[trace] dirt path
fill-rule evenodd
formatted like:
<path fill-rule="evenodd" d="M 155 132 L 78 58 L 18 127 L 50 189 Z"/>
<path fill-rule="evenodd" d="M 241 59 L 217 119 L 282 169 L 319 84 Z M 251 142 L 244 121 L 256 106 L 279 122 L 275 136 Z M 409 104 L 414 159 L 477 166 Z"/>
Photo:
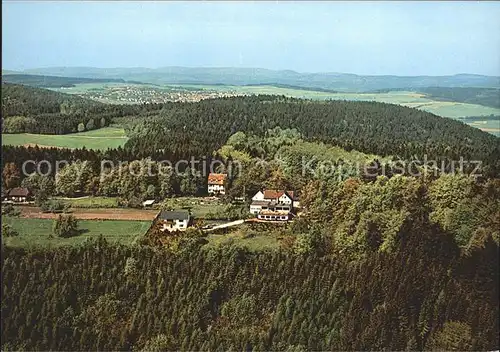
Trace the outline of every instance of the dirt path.
<path fill-rule="evenodd" d="M 237 220 L 235 221 L 234 221 L 227 223 L 215 226 L 212 228 L 207 230 L 207 232 L 216 230 L 229 227 L 240 225 L 244 223 L 246 221 L 244 220 Z"/>
<path fill-rule="evenodd" d="M 127 209 L 129 208 L 74 208 L 69 212 L 78 219 L 87 220 L 133 220 L 150 221 L 154 219 L 158 212 L 157 210 Z M 38 207 L 32 207 L 24 206 L 18 208 L 21 212 L 20 216 L 24 218 L 52 219 L 56 218 L 59 214 L 47 213 L 42 213 Z"/>

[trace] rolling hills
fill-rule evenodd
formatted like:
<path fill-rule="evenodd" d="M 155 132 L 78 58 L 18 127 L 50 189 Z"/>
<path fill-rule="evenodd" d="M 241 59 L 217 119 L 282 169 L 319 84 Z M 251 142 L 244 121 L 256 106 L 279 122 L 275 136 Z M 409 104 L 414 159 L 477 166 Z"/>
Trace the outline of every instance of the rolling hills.
<path fill-rule="evenodd" d="M 73 87 L 77 84 L 88 83 L 106 83 L 110 82 L 117 83 L 126 83 L 126 81 L 122 79 L 102 78 L 85 78 L 71 77 L 49 76 L 40 75 L 22 74 L 2 74 L 2 82 L 17 84 L 22 84 L 36 87 L 45 88 Z"/>
<path fill-rule="evenodd" d="M 451 87 L 500 87 L 500 77 L 466 74 L 460 74 L 449 76 L 395 76 L 391 75 L 377 76 L 360 75 L 344 73 L 301 73 L 289 70 L 273 70 L 258 68 L 207 68 L 185 67 L 141 68 L 106 68 L 84 67 L 50 67 L 29 69 L 17 73 L 44 75 L 89 78 L 96 79 L 120 79 L 138 81 L 157 84 L 223 84 L 227 85 L 272 84 L 290 85 L 308 88 L 317 88 L 350 92 L 363 92 L 381 89 L 390 89 L 408 87 L 413 89 L 432 86 Z"/>

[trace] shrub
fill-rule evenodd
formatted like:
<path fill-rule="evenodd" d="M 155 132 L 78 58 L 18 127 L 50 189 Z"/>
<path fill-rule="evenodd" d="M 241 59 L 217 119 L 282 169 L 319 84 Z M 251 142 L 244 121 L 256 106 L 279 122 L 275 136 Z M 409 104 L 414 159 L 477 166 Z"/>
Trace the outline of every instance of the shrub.
<path fill-rule="evenodd" d="M 78 234 L 78 222 L 76 218 L 72 215 L 64 215 L 60 214 L 54 222 L 53 227 L 53 232 L 55 236 L 62 237 L 66 238 L 74 236 Z"/>
<path fill-rule="evenodd" d="M 2 215 L 14 216 L 18 216 L 20 213 L 20 211 L 12 206 L 11 204 L 5 204 L 7 205 L 2 206 Z"/>
<path fill-rule="evenodd" d="M 2 236 L 5 237 L 14 237 L 19 235 L 20 234 L 16 231 L 9 225 L 5 223 L 3 223 L 2 226 Z"/>
<path fill-rule="evenodd" d="M 71 206 L 59 200 L 50 200 L 43 202 L 40 206 L 42 212 L 47 212 L 56 213 L 67 212 Z"/>

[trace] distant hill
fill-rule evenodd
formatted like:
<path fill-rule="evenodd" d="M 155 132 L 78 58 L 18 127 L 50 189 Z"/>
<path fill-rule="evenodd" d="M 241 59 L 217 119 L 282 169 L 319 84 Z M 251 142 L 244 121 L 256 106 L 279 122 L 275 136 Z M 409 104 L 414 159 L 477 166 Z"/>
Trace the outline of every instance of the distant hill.
<path fill-rule="evenodd" d="M 500 88 L 500 77 L 469 74 L 461 74 L 449 76 L 396 76 L 392 75 L 374 76 L 366 76 L 342 73 L 301 73 L 289 70 L 273 70 L 257 68 L 201 68 L 179 67 L 174 66 L 154 69 L 148 68 L 105 68 L 83 67 L 62 67 L 42 68 L 25 70 L 21 73 L 28 74 L 87 78 L 98 79 L 120 79 L 159 84 L 214 84 L 237 85 L 274 84 L 339 91 L 363 92 L 380 89 L 394 89 L 403 87 L 413 89 L 428 87 L 471 87 Z"/>
<path fill-rule="evenodd" d="M 26 85 L 43 88 L 50 88 L 73 87 L 77 84 L 86 83 L 105 83 L 109 82 L 114 83 L 126 83 L 126 81 L 120 78 L 87 78 L 73 77 L 51 76 L 16 73 L 5 73 L 3 70 L 2 75 L 2 82 L 9 83 Z M 137 82 L 129 82 L 133 84 Z"/>
<path fill-rule="evenodd" d="M 463 103 L 474 104 L 496 108 L 500 108 L 500 88 L 468 87 L 438 87 L 425 87 L 414 89 L 409 87 L 405 87 L 394 89 L 379 89 L 368 92 L 371 93 L 387 93 L 393 91 L 413 91 L 424 94 L 429 98 L 433 100 L 440 101 L 459 102 Z"/>
<path fill-rule="evenodd" d="M 434 100 L 451 101 L 468 103 L 472 104 L 476 104 L 498 108 L 500 108 L 500 89 L 496 88 L 486 88 L 464 87 L 430 87 L 419 90 L 424 93 L 430 98 Z"/>
<path fill-rule="evenodd" d="M 108 126 L 115 117 L 133 116 L 137 117 L 162 108 L 162 104 L 131 105 L 127 104 L 120 105 L 106 104 L 74 95 L 57 92 L 47 89 L 3 82 L 1 83 L 2 133 L 64 134 L 95 129 Z"/>

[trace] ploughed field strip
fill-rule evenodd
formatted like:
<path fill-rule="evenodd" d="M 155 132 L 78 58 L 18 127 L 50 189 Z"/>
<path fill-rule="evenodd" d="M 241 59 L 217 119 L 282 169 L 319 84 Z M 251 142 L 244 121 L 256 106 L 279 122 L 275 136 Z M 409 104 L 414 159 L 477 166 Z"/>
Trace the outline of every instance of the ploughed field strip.
<path fill-rule="evenodd" d="M 94 208 L 90 209 L 84 208 L 73 208 L 70 213 L 76 218 L 83 220 L 127 220 L 150 221 L 154 219 L 159 211 L 156 210 L 148 210 L 121 208 Z M 18 207 L 21 212 L 20 216 L 24 218 L 53 219 L 57 218 L 60 214 L 44 213 L 38 207 L 22 206 L 23 207 Z"/>

